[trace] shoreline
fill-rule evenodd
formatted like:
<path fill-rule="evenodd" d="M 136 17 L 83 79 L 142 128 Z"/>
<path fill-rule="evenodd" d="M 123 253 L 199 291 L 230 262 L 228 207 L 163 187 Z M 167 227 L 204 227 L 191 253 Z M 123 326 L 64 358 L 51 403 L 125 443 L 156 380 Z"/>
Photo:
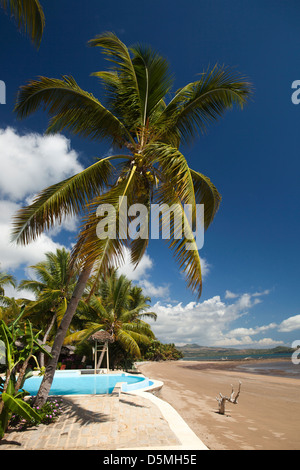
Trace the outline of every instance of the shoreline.
<path fill-rule="evenodd" d="M 146 362 L 137 364 L 138 369 L 150 379 L 155 379 L 164 382 L 162 389 L 156 393 L 158 397 L 164 400 L 174 407 L 190 427 L 207 447 L 212 450 L 300 450 L 300 379 L 268 374 L 258 374 L 237 368 L 245 361 L 180 361 Z M 237 404 L 226 403 L 225 415 L 219 415 L 216 397 L 221 393 L 230 396 L 232 384 L 236 393 L 240 381 L 242 382 L 241 393 Z M 246 363 L 278 362 L 278 360 L 255 360 Z"/>
<path fill-rule="evenodd" d="M 296 379 L 300 380 L 300 366 L 291 366 L 291 357 L 273 358 L 268 358 L 264 357 L 260 358 L 217 360 L 191 360 L 187 359 L 177 361 L 187 364 L 187 367 L 197 370 L 208 370 L 212 369 L 219 370 L 229 370 L 237 372 L 243 372 L 258 375 L 265 375 L 277 377 L 283 377 Z M 291 367 L 283 368 L 275 367 L 279 364 L 284 364 Z"/>

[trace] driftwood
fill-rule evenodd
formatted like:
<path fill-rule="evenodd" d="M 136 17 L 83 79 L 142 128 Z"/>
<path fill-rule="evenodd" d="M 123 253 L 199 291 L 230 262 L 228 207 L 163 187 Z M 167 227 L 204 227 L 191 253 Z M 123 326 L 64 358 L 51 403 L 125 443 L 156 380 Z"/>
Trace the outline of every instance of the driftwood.
<path fill-rule="evenodd" d="M 232 393 L 231 393 L 230 397 L 224 396 L 220 393 L 220 398 L 216 397 L 217 402 L 218 400 L 219 406 L 219 413 L 223 415 L 225 414 L 225 405 L 226 401 L 231 402 L 229 403 L 237 404 L 238 402 L 238 398 L 240 394 L 241 388 L 241 382 L 239 382 L 239 387 L 235 397 L 234 396 L 234 392 L 233 385 L 231 385 L 232 389 Z"/>

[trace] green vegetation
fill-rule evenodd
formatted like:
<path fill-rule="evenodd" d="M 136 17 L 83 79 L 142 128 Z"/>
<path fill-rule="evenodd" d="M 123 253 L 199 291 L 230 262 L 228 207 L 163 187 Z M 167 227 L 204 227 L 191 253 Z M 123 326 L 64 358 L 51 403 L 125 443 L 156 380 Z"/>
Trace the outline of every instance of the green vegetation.
<path fill-rule="evenodd" d="M 2 438 L 7 428 L 12 415 L 15 414 L 30 422 L 34 421 L 39 422 L 40 418 L 36 411 L 23 399 L 27 394 L 22 388 L 25 380 L 31 375 L 31 369 L 29 362 L 33 359 L 37 362 L 35 354 L 37 351 L 42 350 L 48 354 L 38 341 L 39 333 L 34 334 L 31 321 L 22 319 L 26 308 L 22 307 L 19 312 L 19 315 L 11 322 L 7 325 L 2 319 L 0 325 L 0 343 L 1 347 L 0 364 L 0 372 L 4 374 L 0 378 L 0 439 Z"/>
<path fill-rule="evenodd" d="M 164 344 L 156 340 L 153 340 L 144 355 L 145 360 L 153 361 L 157 361 L 178 360 L 183 358 L 183 353 L 172 343 L 168 344 Z"/>
<path fill-rule="evenodd" d="M 186 359 L 201 358 L 203 359 L 211 357 L 218 358 L 224 358 L 228 356 L 237 356 L 244 355 L 248 356 L 255 355 L 260 355 L 283 354 L 290 354 L 295 350 L 288 347 L 279 346 L 274 348 L 266 349 L 257 349 L 253 348 L 243 349 L 230 348 L 210 347 L 200 346 L 196 344 L 187 344 L 178 348 Z"/>
<path fill-rule="evenodd" d="M 9 424 L 10 428 L 16 428 L 19 430 L 23 430 L 27 428 L 32 426 L 36 426 L 40 424 L 48 424 L 52 423 L 57 420 L 59 416 L 63 413 L 63 399 L 53 399 L 55 398 L 48 399 L 46 403 L 40 408 L 34 405 L 34 400 L 31 396 L 27 401 L 27 402 L 32 408 L 35 411 L 36 415 L 29 421 L 23 418 L 18 413 L 12 415 L 11 419 Z"/>
<path fill-rule="evenodd" d="M 26 245 L 66 216 L 85 213 L 82 228 L 72 254 L 71 267 L 82 262 L 82 268 L 66 311 L 57 331 L 52 349 L 52 358 L 49 362 L 37 400 L 41 404 L 45 402 L 49 392 L 63 343 L 91 274 L 106 273 L 113 259 L 118 262 L 122 259 L 124 246 L 128 246 L 133 264 L 138 265 L 148 245 L 148 239 L 123 240 L 119 232 L 115 238 L 98 239 L 96 227 L 100 220 L 95 211 L 99 205 L 109 203 L 115 208 L 117 223 L 120 215 L 119 197 L 128 199 L 128 204 L 141 203 L 150 209 L 150 203 L 177 205 L 180 209 L 180 218 L 185 221 L 185 233 L 181 240 L 176 239 L 173 225 L 169 246 L 186 278 L 188 287 L 200 297 L 202 288 L 201 262 L 191 223 L 187 220 L 184 210 L 184 204 L 191 204 L 193 218 L 195 222 L 196 204 L 205 204 L 204 222 L 205 230 L 209 227 L 220 205 L 221 196 L 209 178 L 197 171 L 191 169 L 179 147 L 190 142 L 200 132 L 224 115 L 225 111 L 236 105 L 242 108 L 249 96 L 252 88 L 248 82 L 230 69 L 217 66 L 200 74 L 198 80 L 184 86 L 171 95 L 172 81 L 167 61 L 149 47 L 138 45 L 127 48 L 114 33 L 105 33 L 89 41 L 90 46 L 100 48 L 112 68 L 94 73 L 103 85 L 104 93 L 102 102 L 79 86 L 73 77 L 65 76 L 61 79 L 42 77 L 22 87 L 19 93 L 15 109 L 19 119 L 30 115 L 42 107 L 47 109 L 51 118 L 46 133 L 55 133 L 67 130 L 76 135 L 96 140 L 106 140 L 116 153 L 100 159 L 78 174 L 43 190 L 30 205 L 19 211 L 14 220 L 14 241 Z M 195 248 L 186 251 L 186 242 Z M 113 161 L 118 163 L 115 169 Z"/>
<path fill-rule="evenodd" d="M 87 301 L 82 303 L 78 308 L 73 321 L 73 325 L 72 329 L 76 328 L 76 331 L 67 335 L 64 344 L 81 343 L 87 340 L 92 335 L 101 330 L 107 331 L 111 336 L 114 343 L 111 347 L 111 366 L 113 369 L 116 365 L 117 358 L 121 351 L 130 357 L 138 358 L 141 356 L 140 345 L 146 346 L 150 344 L 150 339 L 154 338 L 154 335 L 149 324 L 144 321 L 143 318 L 150 318 L 156 320 L 156 314 L 149 311 L 150 304 L 147 302 L 151 299 L 142 295 L 142 290 L 130 282 L 124 275 L 118 276 L 116 270 L 110 270 L 109 275 L 100 277 L 97 288 L 91 279 L 94 292 L 87 294 Z"/>
<path fill-rule="evenodd" d="M 47 253 L 45 261 L 32 266 L 34 278 L 22 280 L 17 287 L 17 281 L 9 274 L 0 272 L 2 304 L 0 308 L 0 438 L 2 438 L 9 424 L 20 429 L 40 423 L 49 423 L 56 419 L 63 410 L 57 406 L 57 401 L 49 400 L 39 407 L 23 388 L 25 380 L 31 376 L 34 368 L 44 373 L 45 365 L 50 357 L 49 351 L 54 341 L 56 332 L 70 297 L 78 272 L 69 269 L 70 252 L 58 249 L 55 253 Z M 116 269 L 110 269 L 106 276 L 101 276 L 96 281 L 92 276 L 87 284 L 83 297 L 79 303 L 64 342 L 65 346 L 71 345 L 75 347 L 74 354 L 66 356 L 60 355 L 61 364 L 68 368 L 83 368 L 87 365 L 93 366 L 93 343 L 88 340 L 90 336 L 100 330 L 106 330 L 115 341 L 109 345 L 110 369 L 132 369 L 137 360 L 172 360 L 181 358 L 182 354 L 171 344 L 163 344 L 158 341 L 146 319 L 156 320 L 156 314 L 150 311 L 151 298 L 144 295 L 141 288 L 134 284 L 123 275 L 119 276 Z M 10 298 L 5 295 L 5 287 L 10 284 L 19 289 L 26 289 L 35 296 L 35 300 Z"/>
<path fill-rule="evenodd" d="M 0 440 L 9 426 L 21 429 L 28 426 L 53 422 L 63 411 L 56 400 L 48 400 L 41 406 L 34 401 L 23 388 L 25 380 L 31 376 L 34 368 L 39 369 L 42 375 L 50 355 L 49 351 L 54 341 L 56 332 L 71 294 L 78 272 L 72 271 L 73 277 L 69 269 L 70 254 L 64 250 L 57 250 L 56 253 L 46 253 L 46 260 L 33 266 L 34 278 L 22 280 L 17 287 L 17 282 L 10 274 L 0 273 L 2 302 L 0 313 Z M 87 339 L 98 330 L 105 330 L 115 339 L 110 346 L 110 368 L 132 369 L 136 360 L 171 360 L 181 358 L 181 353 L 172 345 L 165 345 L 157 341 L 146 319 L 156 320 L 156 313 L 149 311 L 151 299 L 143 294 L 142 289 L 127 279 L 124 275 L 118 276 L 117 270 L 111 269 L 106 276 L 102 276 L 98 279 L 91 278 L 88 284 L 66 336 L 64 344 L 75 346 L 74 354 L 60 358 L 67 368 L 75 367 L 82 368 L 88 364 L 93 365 L 93 344 Z M 16 300 L 5 296 L 5 287 L 8 283 L 20 289 L 26 289 L 35 295 L 35 300 L 23 299 Z"/>

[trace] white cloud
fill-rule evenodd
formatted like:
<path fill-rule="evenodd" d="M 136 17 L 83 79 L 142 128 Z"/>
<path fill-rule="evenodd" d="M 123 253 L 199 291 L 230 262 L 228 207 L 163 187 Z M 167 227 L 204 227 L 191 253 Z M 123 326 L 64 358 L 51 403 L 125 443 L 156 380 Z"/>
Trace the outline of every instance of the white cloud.
<path fill-rule="evenodd" d="M 0 129 L 0 144 L 1 152 L 0 157 L 1 165 L 0 180 L 1 196 L 7 198 L 12 201 L 21 201 L 45 188 L 82 170 L 82 167 L 78 161 L 78 154 L 70 148 L 70 141 L 65 137 L 61 135 L 45 136 L 39 134 L 33 133 L 22 135 L 18 134 L 16 130 L 12 128 Z"/>
<path fill-rule="evenodd" d="M 152 258 L 146 253 L 145 253 L 137 267 L 135 269 L 130 260 L 130 251 L 125 247 L 124 254 L 124 261 L 122 265 L 118 269 L 119 274 L 123 274 L 127 277 L 134 282 L 137 282 L 139 286 L 143 288 L 143 291 L 145 295 L 152 297 L 168 299 L 169 297 L 169 285 L 156 285 L 149 280 L 150 273 L 154 266 Z"/>
<path fill-rule="evenodd" d="M 270 294 L 270 290 L 268 289 L 267 289 L 262 292 L 257 292 L 252 294 L 253 297 L 259 297 L 261 296 Z"/>
<path fill-rule="evenodd" d="M 246 336 L 240 339 L 236 338 L 225 337 L 220 341 L 215 342 L 214 346 L 226 347 L 255 348 L 269 348 L 284 344 L 284 342 L 280 340 L 274 340 L 271 338 L 263 338 L 259 340 L 253 340 L 250 336 Z"/>
<path fill-rule="evenodd" d="M 22 135 L 12 128 L 0 129 L 0 163 L 1 167 L 0 178 L 0 261 L 1 269 L 9 270 L 39 262 L 43 258 L 44 252 L 53 251 L 63 246 L 52 239 L 62 229 L 72 231 L 76 230 L 76 219 L 66 219 L 60 227 L 55 227 L 47 233 L 43 233 L 37 240 L 24 247 L 11 243 L 12 219 L 21 206 L 31 203 L 34 196 L 43 189 L 84 169 L 79 162 L 77 153 L 70 148 L 70 141 L 62 135 L 48 136 L 31 133 Z"/>
<path fill-rule="evenodd" d="M 34 294 L 30 291 L 26 289 L 22 289 L 18 290 L 14 288 L 11 286 L 6 286 L 5 289 L 5 295 L 8 297 L 18 299 L 22 299 L 22 298 L 31 300 L 35 300 L 36 298 Z"/>
<path fill-rule="evenodd" d="M 177 344 L 194 343 L 207 346 L 242 346 L 247 344 L 252 346 L 259 345 L 262 347 L 273 344 L 281 344 L 282 342 L 274 341 L 270 338 L 259 338 L 253 341 L 252 336 L 262 334 L 266 331 L 278 327 L 274 323 L 264 326 L 252 328 L 238 328 L 230 330 L 230 325 L 237 320 L 248 313 L 248 309 L 254 308 L 257 303 L 256 295 L 245 293 L 238 296 L 234 296 L 233 301 L 223 301 L 219 295 L 217 295 L 202 302 L 190 302 L 185 305 L 178 303 L 174 305 L 158 302 L 150 309 L 158 314 L 157 320 L 152 326 L 154 332 L 158 339 L 164 342 L 173 342 Z"/>
<path fill-rule="evenodd" d="M 291 332 L 295 330 L 299 330 L 300 328 L 300 315 L 295 315 L 284 320 L 279 326 L 279 331 L 282 332 Z"/>
<path fill-rule="evenodd" d="M 164 300 L 168 300 L 169 298 L 170 293 L 170 289 L 169 285 L 156 286 L 150 281 L 146 279 L 143 279 L 138 282 L 139 286 L 143 288 L 143 291 L 145 295 L 152 297 L 160 298 L 164 298 Z"/>
<path fill-rule="evenodd" d="M 138 281 L 142 278 L 148 276 L 148 271 L 153 268 L 153 261 L 147 253 L 143 257 L 137 267 L 135 269 L 130 259 L 130 251 L 125 247 L 123 254 L 124 260 L 123 264 L 119 266 L 118 270 L 119 274 L 123 274 L 127 277 L 133 281 Z"/>
<path fill-rule="evenodd" d="M 11 221 L 13 216 L 20 207 L 18 204 L 13 202 L 0 200 L 0 257 L 1 269 L 6 270 L 15 269 L 23 265 L 35 264 L 41 260 L 46 252 L 55 250 L 63 246 L 57 243 L 45 234 L 40 235 L 37 240 L 25 246 L 16 245 L 11 242 L 11 229 L 12 231 Z"/>
<path fill-rule="evenodd" d="M 228 290 L 226 290 L 225 296 L 226 300 L 228 298 L 232 299 L 233 298 L 237 298 L 238 296 L 238 294 L 236 294 Z"/>
<path fill-rule="evenodd" d="M 277 325 L 276 323 L 271 323 L 271 324 L 259 327 L 251 328 L 238 328 L 231 330 L 228 334 L 228 335 L 235 336 L 239 336 L 241 337 L 250 335 L 254 335 L 262 333 L 270 329 L 274 329 L 278 326 Z"/>

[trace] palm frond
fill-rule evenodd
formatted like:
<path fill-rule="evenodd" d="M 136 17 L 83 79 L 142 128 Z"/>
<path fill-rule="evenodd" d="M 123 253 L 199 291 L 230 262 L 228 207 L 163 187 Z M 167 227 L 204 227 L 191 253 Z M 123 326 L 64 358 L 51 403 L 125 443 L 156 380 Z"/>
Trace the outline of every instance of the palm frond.
<path fill-rule="evenodd" d="M 133 58 L 132 60 L 136 74 L 138 84 L 142 113 L 142 125 L 146 126 L 147 119 L 151 120 L 151 115 L 154 109 L 161 103 L 170 89 L 173 81 L 169 72 L 169 65 L 167 61 L 149 47 L 142 46 L 138 44 L 139 45 L 129 47 L 133 54 Z"/>
<path fill-rule="evenodd" d="M 171 211 L 173 211 L 173 218 L 167 211 L 167 215 L 163 214 L 161 218 L 163 226 L 167 225 L 169 230 L 168 241 L 169 248 L 173 250 L 175 259 L 178 264 L 180 269 L 185 275 L 188 287 L 200 297 L 202 290 L 202 284 L 201 261 L 195 236 L 193 230 L 193 217 L 191 221 L 185 211 L 183 203 L 174 189 L 170 182 L 166 182 L 160 185 L 158 195 L 157 195 L 160 208 L 167 200 Z"/>
<path fill-rule="evenodd" d="M 113 144 L 122 145 L 126 139 L 131 139 L 129 132 L 116 116 L 104 106 L 91 94 L 81 89 L 73 77 L 63 76 L 62 79 L 58 79 L 41 77 L 37 80 L 33 80 L 26 85 L 21 87 L 17 99 L 15 111 L 20 119 L 33 113 L 43 105 L 48 109 L 48 114 L 52 117 L 46 133 L 51 133 L 60 132 L 66 128 L 75 134 L 93 139 L 106 139 Z"/>
<path fill-rule="evenodd" d="M 128 332 L 123 329 L 119 329 L 116 336 L 117 341 L 123 346 L 125 350 L 129 352 L 130 354 L 135 355 L 140 358 L 141 354 L 138 344 L 131 333 Z"/>
<path fill-rule="evenodd" d="M 194 204 L 195 200 L 194 187 L 190 170 L 187 161 L 183 155 L 178 149 L 166 144 L 159 142 L 154 142 L 147 146 L 144 152 L 146 158 L 148 158 L 152 165 L 158 165 L 159 175 L 160 180 L 169 182 L 176 192 L 181 201 L 186 204 Z M 165 200 L 166 204 L 169 200 Z"/>
<path fill-rule="evenodd" d="M 138 82 L 135 69 L 133 65 L 129 50 L 115 34 L 111 32 L 106 32 L 89 41 L 89 45 L 93 47 L 101 47 L 102 53 L 107 56 L 107 59 L 114 64 L 111 73 L 106 73 L 96 72 L 94 74 L 103 80 L 106 88 L 108 101 L 111 108 L 118 116 L 122 117 L 123 121 L 130 127 L 142 124 L 142 112 Z"/>
<path fill-rule="evenodd" d="M 22 244 L 26 244 L 35 239 L 46 229 L 48 229 L 56 224 L 60 224 L 66 216 L 79 214 L 91 198 L 100 193 L 106 186 L 113 172 L 113 168 L 109 161 L 109 157 L 99 161 L 77 174 L 47 188 L 40 193 L 29 206 L 21 208 L 14 217 L 13 222 L 13 226 L 12 239 L 18 243 Z"/>
<path fill-rule="evenodd" d="M 203 73 L 200 80 L 189 84 L 179 90 L 169 104 L 168 104 L 158 120 L 157 124 L 164 123 L 167 129 L 165 135 L 179 131 L 182 142 L 188 142 L 197 134 L 199 129 L 203 134 L 209 125 L 223 115 L 225 111 L 236 105 L 242 108 L 251 94 L 252 90 L 250 83 L 245 79 L 228 68 L 215 66 L 213 69 Z"/>
<path fill-rule="evenodd" d="M 30 36 L 37 49 L 40 45 L 41 41 L 45 24 L 45 19 L 43 10 L 41 5 L 38 0 L 0 0 L 0 4 L 6 11 L 10 9 L 10 15 L 14 17 L 17 24 L 18 29 L 22 30 Z"/>
<path fill-rule="evenodd" d="M 134 174 L 137 167 L 133 166 L 127 178 L 117 184 L 104 194 L 94 198 L 92 202 L 88 205 L 89 213 L 83 218 L 83 225 L 77 242 L 72 252 L 72 260 L 83 259 L 85 266 L 93 266 L 96 261 L 96 269 L 101 266 L 103 275 L 109 268 L 120 265 L 124 258 L 124 246 L 126 246 L 126 237 L 124 233 L 125 226 L 119 231 L 120 223 L 120 216 L 123 198 L 131 195 L 134 185 Z M 98 226 L 100 219 L 97 213 L 98 207 L 105 207 L 109 206 L 113 209 L 106 219 L 106 223 L 110 228 L 116 228 L 115 233 L 107 233 L 106 237 L 104 232 L 99 236 Z"/>
<path fill-rule="evenodd" d="M 215 186 L 208 177 L 194 170 L 190 169 L 191 174 L 194 186 L 195 200 L 197 204 L 204 204 L 204 228 L 207 229 L 213 220 L 219 208 L 222 199 L 220 194 Z"/>

